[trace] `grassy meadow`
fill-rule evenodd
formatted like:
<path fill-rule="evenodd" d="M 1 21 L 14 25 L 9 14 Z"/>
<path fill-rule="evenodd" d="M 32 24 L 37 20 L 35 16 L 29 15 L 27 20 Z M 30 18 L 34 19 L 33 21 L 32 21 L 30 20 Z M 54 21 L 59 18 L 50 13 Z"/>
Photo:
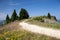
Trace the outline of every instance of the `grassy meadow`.
<path fill-rule="evenodd" d="M 46 36 L 41 34 L 37 34 L 23 30 L 17 30 L 15 31 L 10 31 L 4 32 L 1 34 L 0 35 L 0 40 L 60 40 L 58 39 Z"/>
<path fill-rule="evenodd" d="M 52 37 L 51 37 L 41 34 L 33 33 L 25 30 L 21 28 L 21 25 L 20 27 L 18 23 L 21 21 L 16 21 L 14 22 L 13 22 L 3 26 L 3 27 L 0 28 L 0 40 L 60 40 Z"/>
<path fill-rule="evenodd" d="M 38 25 L 44 27 L 52 28 L 56 29 L 60 29 L 60 23 L 56 22 L 58 21 L 52 20 L 52 22 L 55 21 L 54 23 L 50 23 L 47 21 L 48 22 L 44 22 L 43 18 L 45 18 L 42 16 L 37 16 L 39 17 L 34 17 L 30 19 L 27 21 L 28 23 Z M 48 19 L 46 16 L 45 17 L 46 18 Z M 49 18 L 49 20 L 50 20 L 50 19 Z"/>

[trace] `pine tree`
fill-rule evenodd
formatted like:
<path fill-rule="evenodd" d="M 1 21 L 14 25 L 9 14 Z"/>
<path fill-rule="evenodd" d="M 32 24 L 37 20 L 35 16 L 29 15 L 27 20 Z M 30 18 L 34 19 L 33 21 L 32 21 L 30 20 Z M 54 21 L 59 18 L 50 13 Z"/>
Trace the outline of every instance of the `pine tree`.
<path fill-rule="evenodd" d="M 18 19 L 18 18 L 15 8 L 14 11 L 11 17 L 11 21 L 14 21 Z"/>
<path fill-rule="evenodd" d="M 7 13 L 6 20 L 6 24 L 10 23 L 10 19 Z"/>
<path fill-rule="evenodd" d="M 54 19 L 57 21 L 56 17 L 54 15 Z"/>
<path fill-rule="evenodd" d="M 48 14 L 48 18 L 51 19 L 51 16 L 49 12 Z"/>
<path fill-rule="evenodd" d="M 21 10 L 19 14 L 19 19 L 25 19 L 29 18 L 29 14 L 28 14 L 27 10 L 26 10 L 22 8 L 21 9 Z"/>

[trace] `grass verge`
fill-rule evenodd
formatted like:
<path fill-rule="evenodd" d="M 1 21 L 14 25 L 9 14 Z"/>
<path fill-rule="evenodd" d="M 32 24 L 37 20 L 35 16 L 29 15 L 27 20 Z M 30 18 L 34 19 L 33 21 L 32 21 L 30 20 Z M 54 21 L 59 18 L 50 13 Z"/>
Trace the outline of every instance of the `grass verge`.
<path fill-rule="evenodd" d="M 39 34 L 37 34 L 26 31 L 22 30 L 24 31 L 20 30 L 15 30 L 17 31 L 11 31 L 3 32 L 3 34 L 0 34 L 0 40 L 60 40 L 55 38 L 54 38 L 43 35 Z"/>
<path fill-rule="evenodd" d="M 60 40 L 60 39 L 58 39 L 44 35 L 40 34 L 38 34 L 30 32 L 27 31 L 22 29 L 21 26 L 17 26 L 19 22 L 18 20 L 18 22 L 14 22 L 5 26 L 0 28 L 0 40 Z"/>
<path fill-rule="evenodd" d="M 39 22 L 41 21 L 31 19 L 31 20 L 26 21 L 31 24 L 38 25 L 44 27 L 52 28 L 56 29 L 60 29 L 60 24 L 58 23 L 51 23 L 45 22 L 47 23 L 43 22 Z"/>

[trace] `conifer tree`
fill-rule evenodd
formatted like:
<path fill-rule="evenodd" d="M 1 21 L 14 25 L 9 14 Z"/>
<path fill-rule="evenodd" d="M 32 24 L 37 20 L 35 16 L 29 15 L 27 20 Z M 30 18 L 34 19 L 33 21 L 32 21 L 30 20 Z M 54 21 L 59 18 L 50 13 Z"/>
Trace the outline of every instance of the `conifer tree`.
<path fill-rule="evenodd" d="M 7 13 L 6 20 L 6 24 L 10 23 L 10 19 Z"/>
<path fill-rule="evenodd" d="M 14 21 L 18 19 L 18 18 L 15 8 L 14 11 L 11 17 L 11 21 Z"/>
<path fill-rule="evenodd" d="M 28 14 L 27 10 L 26 10 L 23 8 L 21 8 L 21 10 L 19 14 L 19 19 L 25 19 L 29 18 L 29 14 Z"/>
<path fill-rule="evenodd" d="M 54 15 L 54 19 L 57 21 L 56 17 Z"/>
<path fill-rule="evenodd" d="M 48 14 L 48 18 L 51 19 L 51 16 L 49 12 Z"/>

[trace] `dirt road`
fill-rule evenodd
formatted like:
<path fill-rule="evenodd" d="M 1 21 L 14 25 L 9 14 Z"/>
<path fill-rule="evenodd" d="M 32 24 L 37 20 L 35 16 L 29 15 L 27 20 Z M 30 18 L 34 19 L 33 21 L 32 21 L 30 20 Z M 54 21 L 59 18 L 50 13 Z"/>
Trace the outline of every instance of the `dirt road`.
<path fill-rule="evenodd" d="M 55 37 L 59 39 L 60 39 L 60 30 L 53 29 L 49 28 L 45 28 L 40 26 L 29 24 L 25 22 L 22 22 L 18 24 L 21 25 L 24 30 L 30 31 L 36 33 L 43 34 L 48 36 Z"/>

